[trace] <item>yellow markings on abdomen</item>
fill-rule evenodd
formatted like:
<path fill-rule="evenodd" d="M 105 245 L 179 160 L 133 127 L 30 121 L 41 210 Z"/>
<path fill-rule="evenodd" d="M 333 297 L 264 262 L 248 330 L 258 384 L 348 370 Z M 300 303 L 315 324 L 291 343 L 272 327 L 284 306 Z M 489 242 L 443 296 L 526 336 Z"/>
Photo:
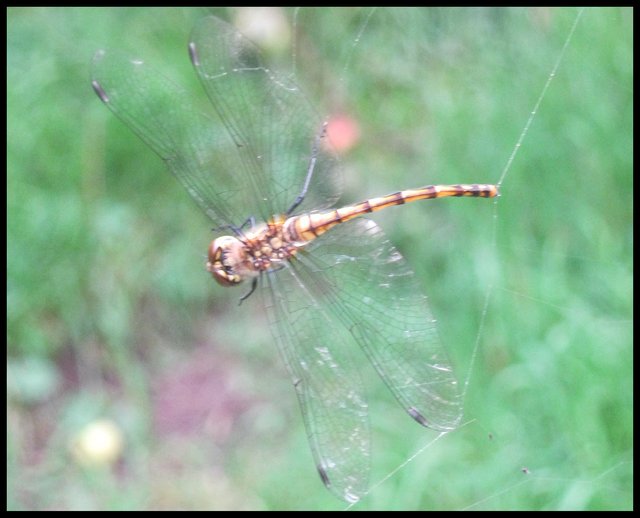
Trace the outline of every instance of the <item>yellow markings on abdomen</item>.
<path fill-rule="evenodd" d="M 319 236 L 338 224 L 343 223 L 367 213 L 375 212 L 390 207 L 420 200 L 445 197 L 480 197 L 491 198 L 499 195 L 498 187 L 494 185 L 482 184 L 464 184 L 460 185 L 447 185 L 427 186 L 423 188 L 401 191 L 381 197 L 368 199 L 359 203 L 328 211 L 303 214 L 289 218 L 284 225 L 285 231 L 291 240 L 295 242 L 308 242 Z"/>

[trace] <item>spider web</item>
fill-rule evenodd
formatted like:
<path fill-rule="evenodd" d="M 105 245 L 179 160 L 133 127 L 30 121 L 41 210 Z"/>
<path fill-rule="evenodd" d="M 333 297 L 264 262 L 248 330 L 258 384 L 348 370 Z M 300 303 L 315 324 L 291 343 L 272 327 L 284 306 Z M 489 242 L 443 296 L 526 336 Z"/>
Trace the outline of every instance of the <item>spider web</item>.
<path fill-rule="evenodd" d="M 594 104 L 586 97 L 594 82 L 609 80 L 617 96 L 630 86 L 606 69 L 604 55 L 591 62 L 579 53 L 588 32 L 597 29 L 605 17 L 631 15 L 604 10 L 384 10 L 362 11 L 351 26 L 352 36 L 341 39 L 342 55 L 328 72 L 366 129 L 364 139 L 377 143 L 347 163 L 345 202 L 430 183 L 500 183 L 503 196 L 494 203 L 459 203 L 407 206 L 375 217 L 422 279 L 446 346 L 455 360 L 459 379 L 465 386 L 466 410 L 464 424 L 455 432 L 436 434 L 414 427 L 383 393 L 370 397 L 370 412 L 374 425 L 372 486 L 368 496 L 353 506 L 364 509 L 571 509 L 630 508 L 633 459 L 630 440 L 631 412 L 621 412 L 621 401 L 631 402 L 631 372 L 618 359 L 631 357 L 630 290 L 617 299 L 610 290 L 588 289 L 590 272 L 611 267 L 630 281 L 629 224 L 620 219 L 624 211 L 607 212 L 607 207 L 597 202 L 595 185 L 605 173 L 585 164 L 593 136 L 578 129 L 594 122 Z M 620 259 L 612 258 L 587 242 L 589 217 L 623 224 L 616 236 L 628 242 Z M 600 361 L 616 363 L 622 371 L 617 383 L 611 384 Z M 293 17 L 299 27 L 318 19 L 302 10 Z M 306 76 L 299 50 L 292 53 L 298 78 Z M 631 176 L 629 168 L 611 184 L 622 190 Z M 372 113 L 358 112 L 362 97 L 379 109 Z M 559 229 L 580 235 L 565 245 Z M 591 380 L 572 394 L 573 381 L 584 377 Z M 626 303 L 608 308 L 600 297 Z M 397 40 L 382 29 L 393 25 Z M 412 447 L 385 448 L 394 441 Z M 617 198 L 630 209 L 630 196 Z M 622 142 L 616 153 L 631 152 Z M 591 205 L 591 216 L 578 206 Z M 594 431 L 608 429 L 608 438 Z M 328 98 L 319 92 L 319 104 Z M 607 279 L 600 271 L 597 283 Z"/>
<path fill-rule="evenodd" d="M 371 489 L 355 509 L 626 509 L 632 507 L 631 234 L 631 11 L 558 9 L 340 9 L 303 9 L 275 12 L 284 22 L 293 43 L 283 52 L 244 27 L 239 28 L 264 48 L 275 70 L 288 70 L 323 116 L 345 114 L 360 127 L 360 142 L 343 157 L 345 204 L 427 184 L 500 183 L 502 196 L 496 201 L 468 199 L 436 200 L 386 210 L 372 216 L 416 272 L 438 324 L 441 338 L 465 392 L 465 416 L 459 429 L 442 435 L 414 424 L 385 390 L 373 370 L 362 363 L 373 429 Z M 211 296 L 223 308 L 203 335 L 240 356 L 261 396 L 272 403 L 263 414 L 286 423 L 276 427 L 257 411 L 240 415 L 243 436 L 233 443 L 234 468 L 220 476 L 243 506 L 301 509 L 340 509 L 345 507 L 326 491 L 316 474 L 291 388 L 276 352 L 254 299 L 236 308 L 238 294 L 216 291 Z M 212 472 L 210 459 L 202 454 L 202 473 Z M 239 19 L 242 11 L 226 11 L 221 15 Z M 286 429 L 286 439 L 268 432 Z"/>

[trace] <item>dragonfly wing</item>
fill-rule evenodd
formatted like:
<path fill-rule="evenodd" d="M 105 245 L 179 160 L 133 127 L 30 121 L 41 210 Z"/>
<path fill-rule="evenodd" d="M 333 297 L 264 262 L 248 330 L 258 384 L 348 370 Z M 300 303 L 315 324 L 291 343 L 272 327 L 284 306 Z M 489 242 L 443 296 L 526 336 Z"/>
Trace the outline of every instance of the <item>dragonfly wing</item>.
<path fill-rule="evenodd" d="M 286 268 L 263 275 L 264 300 L 273 333 L 287 367 L 292 377 L 315 462 L 323 482 L 337 497 L 353 504 L 367 491 L 370 466 L 370 433 L 367 410 L 359 374 L 349 356 L 349 342 L 353 341 L 349 333 L 336 322 L 324 300 L 318 298 L 313 287 L 322 283 L 322 277 L 311 277 L 301 264 L 295 262 Z"/>
<path fill-rule="evenodd" d="M 326 304 L 351 332 L 393 394 L 407 412 L 422 425 L 441 431 L 453 430 L 459 424 L 462 413 L 462 399 L 446 353 L 439 339 L 435 321 L 427 305 L 427 298 L 420 290 L 414 274 L 402 256 L 389 242 L 380 228 L 371 220 L 362 218 L 338 226 L 311 243 L 306 253 L 298 255 L 300 261 L 328 279 L 331 289 L 325 290 Z"/>
<path fill-rule="evenodd" d="M 288 209 L 303 189 L 313 155 L 315 159 L 313 176 L 304 200 L 297 212 L 331 206 L 340 195 L 340 181 L 336 158 L 319 141 L 322 134 L 322 120 L 296 84 L 288 78 L 278 75 L 264 65 L 258 48 L 231 25 L 215 17 L 205 17 L 196 24 L 191 34 L 189 46 L 192 61 L 210 101 L 236 144 L 245 171 L 250 173 L 248 187 L 261 202 L 258 208 L 264 208 L 260 215 L 265 220 Z"/>
<path fill-rule="evenodd" d="M 130 59 L 121 53 L 101 50 L 94 57 L 92 69 L 92 82 L 94 89 L 106 106 L 164 160 L 171 171 L 206 213 L 220 226 L 234 225 L 246 218 L 257 202 L 251 196 L 246 177 L 239 173 L 242 169 L 235 145 L 227 134 L 223 125 L 213 116 L 208 116 L 194 106 L 188 93 L 159 72 L 140 60 Z"/>

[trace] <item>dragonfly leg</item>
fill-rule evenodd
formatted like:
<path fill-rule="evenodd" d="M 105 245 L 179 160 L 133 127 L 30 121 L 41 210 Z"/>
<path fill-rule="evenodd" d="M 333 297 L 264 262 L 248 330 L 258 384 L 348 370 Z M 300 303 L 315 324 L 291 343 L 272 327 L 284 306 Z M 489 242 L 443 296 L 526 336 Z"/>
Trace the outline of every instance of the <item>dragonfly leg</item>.
<path fill-rule="evenodd" d="M 231 231 L 235 235 L 240 237 L 243 233 L 243 229 L 248 226 L 250 228 L 255 226 L 255 216 L 250 216 L 243 222 L 241 226 L 238 227 L 230 224 L 212 228 L 212 232 L 219 233 L 227 230 Z"/>
<path fill-rule="evenodd" d="M 251 228 L 255 226 L 256 222 L 255 217 L 253 216 L 249 216 L 242 224 L 240 227 L 230 227 L 233 232 L 236 236 L 242 237 L 243 235 L 243 229 L 247 228 Z"/>
<path fill-rule="evenodd" d="M 249 228 L 255 226 L 256 221 L 254 216 L 249 216 L 237 230 L 241 231 L 243 228 L 247 227 L 248 224 Z M 237 235 L 241 232 L 236 231 Z"/>
<path fill-rule="evenodd" d="M 296 208 L 301 204 L 305 197 L 313 174 L 319 149 L 320 140 L 326 136 L 327 126 L 327 121 L 325 121 L 319 134 L 316 138 L 313 145 L 311 157 L 308 170 L 302 190 L 286 213 L 287 216 L 291 215 Z"/>
<path fill-rule="evenodd" d="M 251 287 L 248 293 L 242 296 L 239 301 L 239 306 L 254 293 L 257 287 L 258 281 L 258 277 L 254 277 L 252 281 Z M 283 264 L 280 265 L 265 273 L 270 274 L 281 270 L 286 266 Z"/>
<path fill-rule="evenodd" d="M 252 280 L 250 291 L 241 297 L 238 304 L 239 306 L 254 293 L 257 287 L 258 279 L 257 277 Z"/>

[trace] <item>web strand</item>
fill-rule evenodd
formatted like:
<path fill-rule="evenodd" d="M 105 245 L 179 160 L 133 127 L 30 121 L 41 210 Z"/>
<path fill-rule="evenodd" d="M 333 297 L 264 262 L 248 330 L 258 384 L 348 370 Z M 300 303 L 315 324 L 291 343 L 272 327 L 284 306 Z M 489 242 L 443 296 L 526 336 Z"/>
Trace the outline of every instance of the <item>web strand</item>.
<path fill-rule="evenodd" d="M 551 70 L 516 142 L 501 173 L 497 184 L 501 186 L 510 170 L 517 154 L 524 141 L 554 78 L 561 64 L 567 49 L 571 41 L 584 9 L 580 9 L 577 14 Z M 464 378 L 462 393 L 465 401 L 468 391 L 472 376 L 483 340 L 486 321 L 488 317 L 490 304 L 494 293 L 493 286 L 491 283 L 486 290 L 475 340 L 468 369 Z M 454 432 L 441 433 L 427 442 L 398 466 L 389 472 L 371 487 L 370 492 L 387 481 L 412 462 L 438 441 L 450 433 L 457 433 L 461 428 L 476 420 L 467 422 Z M 496 248 L 499 197 L 495 199 L 494 204 L 491 238 L 492 246 Z M 530 479 L 524 479 L 485 499 L 488 500 L 497 496 L 502 493 L 507 493 L 530 481 Z M 478 501 L 466 508 L 472 508 L 483 502 Z M 351 504 L 347 509 L 351 508 L 356 504 Z"/>
<path fill-rule="evenodd" d="M 551 83 L 555 76 L 567 49 L 571 41 L 576 28 L 584 10 L 582 7 L 578 12 L 562 48 L 554 65 L 531 112 L 507 161 L 498 181 L 497 185 L 501 186 L 506 176 L 510 170 L 512 164 L 525 138 L 543 100 Z"/>

